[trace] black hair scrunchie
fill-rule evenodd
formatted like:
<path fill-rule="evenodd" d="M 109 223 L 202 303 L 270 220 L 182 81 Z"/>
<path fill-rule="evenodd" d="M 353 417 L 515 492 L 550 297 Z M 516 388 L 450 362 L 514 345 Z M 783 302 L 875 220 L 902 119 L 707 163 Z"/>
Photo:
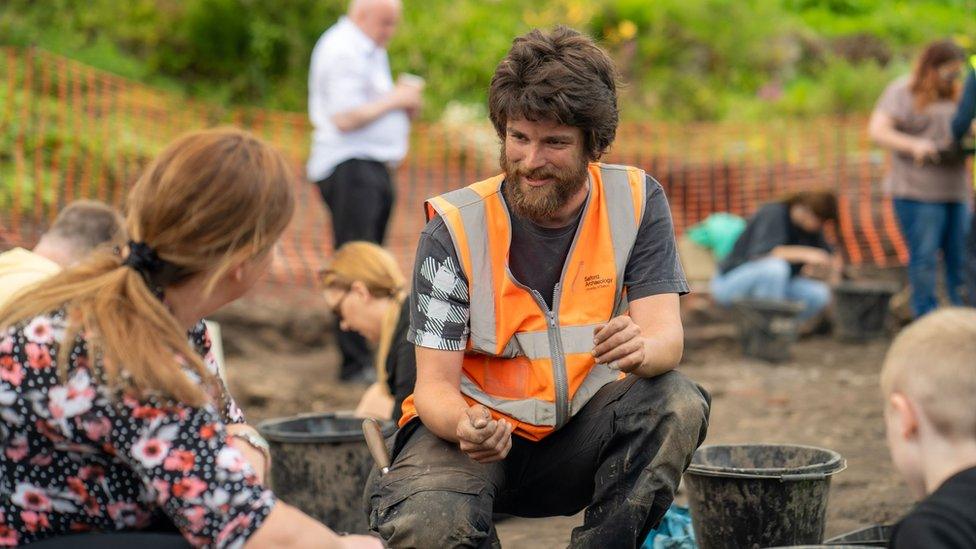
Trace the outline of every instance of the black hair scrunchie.
<path fill-rule="evenodd" d="M 122 265 L 129 267 L 141 275 L 151 291 L 158 297 L 162 298 L 163 294 L 163 290 L 160 284 L 156 280 L 156 275 L 160 274 L 166 268 L 168 264 L 158 256 L 155 250 L 145 243 L 132 241 L 127 242 L 128 254 L 123 261 Z"/>

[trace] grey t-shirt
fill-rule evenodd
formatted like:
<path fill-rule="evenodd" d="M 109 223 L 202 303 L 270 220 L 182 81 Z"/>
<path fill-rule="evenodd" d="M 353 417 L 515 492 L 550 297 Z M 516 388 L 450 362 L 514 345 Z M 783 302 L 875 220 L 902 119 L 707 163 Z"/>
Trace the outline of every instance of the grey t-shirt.
<path fill-rule="evenodd" d="M 966 174 L 964 158 L 960 155 L 937 162 L 925 162 L 917 165 L 913 158 L 905 153 L 895 152 L 892 156 L 890 170 L 883 183 L 885 189 L 892 197 L 928 202 L 959 202 L 969 200 L 969 182 Z M 894 119 L 896 130 L 913 136 L 931 139 L 939 149 L 949 149 L 952 144 L 951 122 L 957 106 L 953 101 L 945 100 L 932 103 L 920 110 L 916 108 L 915 101 L 910 89 L 910 78 L 906 76 L 896 80 L 889 85 L 878 100 L 875 109 L 883 112 Z"/>
<path fill-rule="evenodd" d="M 460 266 L 449 231 L 440 217 L 435 217 L 424 227 L 419 240 L 413 279 L 409 341 L 419 346 L 443 350 L 464 350 L 468 339 L 468 282 Z M 653 295 L 668 293 L 686 294 L 689 290 L 678 257 L 671 214 L 663 189 L 656 180 L 647 176 L 645 212 L 624 275 L 624 284 L 630 302 Z M 513 234 L 508 263 L 513 275 L 522 284 L 539 292 L 551 306 L 553 289 L 561 274 L 579 219 L 564 228 L 546 229 L 512 215 Z"/>

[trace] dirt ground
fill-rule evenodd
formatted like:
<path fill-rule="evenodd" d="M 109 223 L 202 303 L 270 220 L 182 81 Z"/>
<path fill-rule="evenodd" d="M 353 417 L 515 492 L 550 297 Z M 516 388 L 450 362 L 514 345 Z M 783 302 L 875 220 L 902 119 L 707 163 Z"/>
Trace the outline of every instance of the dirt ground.
<path fill-rule="evenodd" d="M 848 469 L 834 477 L 829 500 L 827 537 L 870 525 L 891 522 L 910 508 L 911 498 L 894 471 L 885 446 L 878 373 L 888 341 L 850 344 L 823 335 L 806 339 L 794 346 L 794 360 L 783 364 L 773 365 L 741 357 L 730 326 L 714 325 L 698 327 L 686 324 L 688 342 L 681 370 L 710 390 L 713 400 L 707 444 L 756 442 L 809 444 L 838 450 L 847 460 Z M 258 344 L 239 345 L 226 362 L 232 390 L 253 423 L 266 418 L 306 412 L 352 409 L 364 387 L 334 382 L 337 356 L 329 337 L 317 349 L 306 352 L 270 352 Z M 565 547 L 572 528 L 581 522 L 581 516 L 544 519 L 510 519 L 498 525 L 504 547 L 518 548 Z"/>

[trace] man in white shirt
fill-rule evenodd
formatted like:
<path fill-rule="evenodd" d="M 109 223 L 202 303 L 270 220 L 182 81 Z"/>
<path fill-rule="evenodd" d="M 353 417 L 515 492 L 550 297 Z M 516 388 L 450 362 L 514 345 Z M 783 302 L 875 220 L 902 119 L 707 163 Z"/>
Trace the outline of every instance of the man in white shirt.
<path fill-rule="evenodd" d="M 321 36 L 312 53 L 309 81 L 309 113 L 313 128 L 311 152 L 307 167 L 308 179 L 316 183 L 331 214 L 336 248 L 349 241 L 360 240 L 382 243 L 394 201 L 394 190 L 389 168 L 402 160 L 407 150 L 410 118 L 421 106 L 421 86 L 410 80 L 393 81 L 385 48 L 397 28 L 402 8 L 400 0 L 352 0 L 347 14 Z M 354 381 L 373 371 L 366 341 L 354 333 L 340 331 L 338 339 L 343 358 L 339 378 Z"/>

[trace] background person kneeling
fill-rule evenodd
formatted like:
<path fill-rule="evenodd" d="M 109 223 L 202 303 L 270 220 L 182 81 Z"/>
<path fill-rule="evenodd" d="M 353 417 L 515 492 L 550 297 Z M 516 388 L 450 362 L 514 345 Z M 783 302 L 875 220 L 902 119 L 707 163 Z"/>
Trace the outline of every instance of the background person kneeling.
<path fill-rule="evenodd" d="M 337 250 L 329 266 L 322 272 L 321 279 L 325 288 L 325 297 L 343 330 L 354 331 L 377 346 L 376 357 L 377 381 L 369 387 L 357 406 L 356 416 L 366 416 L 399 421 L 403 400 L 413 392 L 416 376 L 415 348 L 406 338 L 409 325 L 409 304 L 406 298 L 405 278 L 395 260 L 389 252 L 376 244 L 359 241 L 345 244 Z"/>
<path fill-rule="evenodd" d="M 828 283 L 803 275 L 817 271 L 828 272 L 831 279 L 838 280 L 843 266 L 839 254 L 832 254 L 832 250 L 824 237 L 823 230 L 825 223 L 837 220 L 837 200 L 834 193 L 826 191 L 800 191 L 781 200 L 763 205 L 752 217 L 730 253 L 720 265 L 718 274 L 712 279 L 711 288 L 714 298 L 719 304 L 727 306 L 738 300 L 753 299 L 800 302 L 804 307 L 799 320 L 810 320 L 830 304 L 831 292 Z"/>

